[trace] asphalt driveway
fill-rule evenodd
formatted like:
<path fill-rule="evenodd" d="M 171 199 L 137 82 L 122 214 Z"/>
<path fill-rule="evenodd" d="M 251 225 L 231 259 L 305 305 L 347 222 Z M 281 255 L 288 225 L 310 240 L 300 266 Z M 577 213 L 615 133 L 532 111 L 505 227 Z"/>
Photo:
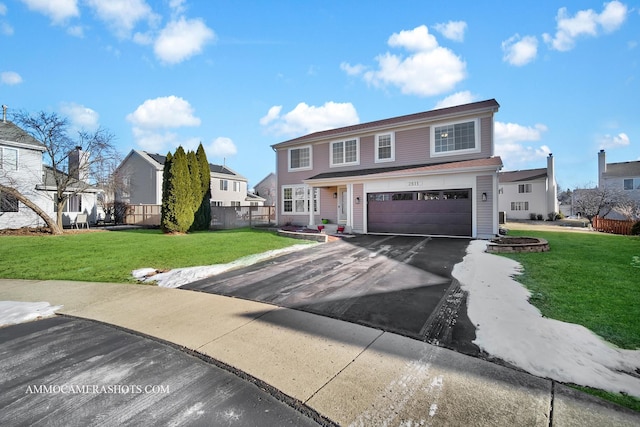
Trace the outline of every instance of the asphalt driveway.
<path fill-rule="evenodd" d="M 315 246 L 247 267 L 181 286 L 181 288 L 247 299 L 310 312 L 372 327 L 455 349 L 463 353 L 477 355 L 479 350 L 472 342 L 475 337 L 475 329 L 466 315 L 466 296 L 451 274 L 454 265 L 462 261 L 469 243 L 469 239 L 436 238 L 417 236 L 391 236 L 359 235 L 354 237 Z"/>
<path fill-rule="evenodd" d="M 313 426 L 320 424 L 300 412 L 311 413 L 306 406 L 296 410 L 263 389 L 227 371 L 171 346 L 92 321 L 60 317 L 0 328 L 0 425 L 112 426 L 131 425 L 245 425 L 266 426 L 298 425 Z"/>

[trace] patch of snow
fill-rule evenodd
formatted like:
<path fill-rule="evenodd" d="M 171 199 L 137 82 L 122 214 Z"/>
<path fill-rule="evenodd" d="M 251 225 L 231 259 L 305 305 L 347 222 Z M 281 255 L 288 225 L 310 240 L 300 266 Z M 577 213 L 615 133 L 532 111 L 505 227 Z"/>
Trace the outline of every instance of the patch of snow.
<path fill-rule="evenodd" d="M 180 268 L 155 274 L 156 270 L 152 268 L 146 268 L 135 270 L 131 273 L 135 279 L 145 282 L 155 281 L 160 287 L 175 288 L 202 279 L 220 274 L 233 269 L 244 267 L 276 257 L 282 255 L 307 248 L 318 243 L 306 243 L 302 244 L 298 244 L 284 248 L 247 256 L 238 259 L 226 264 L 218 264 L 207 266 Z"/>
<path fill-rule="evenodd" d="M 462 262 L 454 266 L 453 275 L 460 283 L 462 289 L 468 292 L 468 316 L 477 327 L 475 344 L 491 355 L 502 359 L 534 375 L 553 379 L 562 382 L 597 388 L 613 392 L 622 392 L 640 397 L 640 379 L 624 372 L 634 373 L 640 366 L 640 350 L 626 350 L 617 348 L 582 326 L 542 317 L 538 309 L 529 303 L 530 292 L 512 278 L 522 272 L 522 265 L 506 257 L 485 253 L 487 241 L 472 241 Z"/>
<path fill-rule="evenodd" d="M 55 315 L 55 311 L 59 310 L 63 306 L 52 306 L 47 302 L 28 302 L 6 301 L 0 301 L 0 327 L 15 324 L 27 322 Z"/>

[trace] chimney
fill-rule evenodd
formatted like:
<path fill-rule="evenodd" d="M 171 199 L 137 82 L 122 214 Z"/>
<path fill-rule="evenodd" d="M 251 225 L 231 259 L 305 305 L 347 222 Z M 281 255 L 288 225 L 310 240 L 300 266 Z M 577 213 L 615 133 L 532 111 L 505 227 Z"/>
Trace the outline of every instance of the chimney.
<path fill-rule="evenodd" d="M 83 151 L 81 146 L 76 146 L 69 154 L 68 160 L 69 176 L 83 182 L 87 182 L 89 178 L 88 162 L 89 158 L 89 153 Z"/>
<path fill-rule="evenodd" d="M 603 174 L 607 171 L 606 165 L 606 161 L 605 150 L 601 149 L 598 154 L 598 188 L 602 188 L 604 184 Z"/>
<path fill-rule="evenodd" d="M 558 199 L 557 194 L 557 185 L 555 177 L 555 167 L 553 155 L 554 154 L 550 153 L 547 159 L 547 199 L 548 213 L 555 212 L 559 211 Z"/>
<path fill-rule="evenodd" d="M 2 106 L 3 114 L 3 123 L 6 123 L 6 115 L 8 107 L 8 106 L 3 104 Z"/>

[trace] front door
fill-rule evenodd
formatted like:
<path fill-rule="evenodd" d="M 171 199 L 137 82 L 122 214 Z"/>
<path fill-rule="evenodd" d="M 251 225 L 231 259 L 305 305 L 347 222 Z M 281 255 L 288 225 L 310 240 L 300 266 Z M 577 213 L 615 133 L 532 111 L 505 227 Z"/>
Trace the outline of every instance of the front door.
<path fill-rule="evenodd" d="M 338 223 L 347 223 L 347 212 L 348 206 L 347 189 L 345 188 L 338 188 L 338 207 L 337 205 L 338 213 Z"/>

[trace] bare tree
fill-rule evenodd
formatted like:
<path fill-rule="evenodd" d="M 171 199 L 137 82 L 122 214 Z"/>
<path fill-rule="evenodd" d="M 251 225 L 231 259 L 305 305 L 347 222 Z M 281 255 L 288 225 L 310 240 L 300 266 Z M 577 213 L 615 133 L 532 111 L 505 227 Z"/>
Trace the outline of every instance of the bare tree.
<path fill-rule="evenodd" d="M 632 199 L 625 195 L 620 202 L 615 206 L 613 210 L 623 216 L 630 221 L 634 221 L 640 219 L 640 203 Z"/>
<path fill-rule="evenodd" d="M 114 158 L 106 159 L 95 167 L 95 176 L 97 183 L 97 187 L 102 190 L 98 197 L 98 204 L 105 213 L 105 220 L 113 219 L 116 224 L 123 221 L 129 207 L 127 203 L 118 199 L 118 196 L 129 192 L 129 180 L 126 171 L 117 169 L 122 160 L 121 155 Z"/>
<path fill-rule="evenodd" d="M 85 191 L 98 183 L 96 177 L 102 167 L 117 158 L 118 154 L 112 142 L 114 136 L 102 128 L 92 132 L 81 130 L 74 136 L 69 135 L 69 125 L 67 119 L 56 114 L 43 111 L 32 115 L 25 112 L 20 112 L 15 115 L 15 120 L 21 128 L 45 146 L 44 163 L 50 167 L 53 182 L 44 184 L 51 184 L 54 188 L 54 202 L 57 209 L 56 223 L 61 229 L 64 206 L 70 198 Z"/>
<path fill-rule="evenodd" d="M 592 225 L 592 219 L 597 216 L 604 217 L 616 208 L 624 200 L 624 196 L 621 191 L 605 187 L 600 188 L 599 187 L 587 189 L 577 189 L 573 192 L 574 196 L 573 206 L 576 211 L 580 213 L 589 220 Z"/>

